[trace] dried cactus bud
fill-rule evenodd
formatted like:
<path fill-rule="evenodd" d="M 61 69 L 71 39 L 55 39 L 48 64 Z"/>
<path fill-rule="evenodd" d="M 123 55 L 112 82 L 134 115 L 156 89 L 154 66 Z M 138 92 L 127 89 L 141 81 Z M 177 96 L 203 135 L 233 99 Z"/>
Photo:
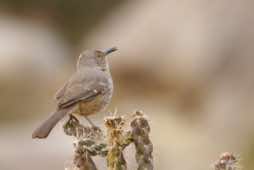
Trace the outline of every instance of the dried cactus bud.
<path fill-rule="evenodd" d="M 214 169 L 217 170 L 237 170 L 237 166 L 238 160 L 232 153 L 226 152 L 224 154 L 223 152 L 220 156 L 219 160 L 217 160 L 214 164 Z"/>

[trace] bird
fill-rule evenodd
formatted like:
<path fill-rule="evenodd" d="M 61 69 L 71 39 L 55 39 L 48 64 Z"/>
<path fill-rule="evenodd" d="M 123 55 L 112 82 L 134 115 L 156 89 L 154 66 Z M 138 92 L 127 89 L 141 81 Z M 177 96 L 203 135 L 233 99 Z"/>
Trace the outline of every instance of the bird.
<path fill-rule="evenodd" d="M 112 97 L 113 91 L 113 82 L 107 58 L 108 55 L 117 50 L 116 46 L 105 50 L 87 50 L 83 52 L 79 55 L 76 67 L 76 71 L 62 87 L 56 93 L 55 98 L 57 105 L 55 110 L 39 127 L 34 130 L 32 134 L 32 138 L 47 138 L 51 131 L 60 120 L 67 115 L 77 114 L 84 116 L 93 126 L 93 124 L 88 118 L 89 115 L 98 113 L 106 108 L 110 102 Z"/>

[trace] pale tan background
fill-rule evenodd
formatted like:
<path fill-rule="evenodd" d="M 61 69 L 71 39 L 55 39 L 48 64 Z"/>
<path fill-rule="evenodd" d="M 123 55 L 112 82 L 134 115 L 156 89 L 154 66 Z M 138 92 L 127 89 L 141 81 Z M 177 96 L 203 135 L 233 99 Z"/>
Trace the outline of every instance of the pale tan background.
<path fill-rule="evenodd" d="M 229 151 L 241 156 L 243 169 L 254 169 L 254 104 L 253 100 L 254 78 L 254 3 L 250 0 L 219 0 L 215 1 L 201 0 L 164 1 L 160 0 L 153 1 L 87 0 L 70 1 L 66 0 L 37 1 L 27 0 L 0 0 L 0 142 L 0 170 L 62 170 L 66 162 L 72 158 L 72 140 L 64 135 L 59 124 L 47 140 L 36 141 L 31 139 L 31 133 L 35 126 L 54 109 L 55 104 L 52 98 L 55 92 L 74 71 L 76 58 L 82 50 L 89 48 L 105 48 L 113 46 L 117 46 L 120 50 L 110 57 L 115 86 L 115 91 L 109 111 L 113 111 L 116 107 L 119 113 L 128 113 L 138 109 L 144 110 L 149 117 L 152 128 L 151 138 L 154 144 L 154 155 L 156 170 L 198 170 L 211 169 L 211 165 L 221 152 Z M 105 113 L 90 117 L 97 123 L 102 124 Z M 135 168 L 134 156 L 127 155 L 128 160 Z M 95 159 L 101 169 L 105 169 L 105 162 Z"/>

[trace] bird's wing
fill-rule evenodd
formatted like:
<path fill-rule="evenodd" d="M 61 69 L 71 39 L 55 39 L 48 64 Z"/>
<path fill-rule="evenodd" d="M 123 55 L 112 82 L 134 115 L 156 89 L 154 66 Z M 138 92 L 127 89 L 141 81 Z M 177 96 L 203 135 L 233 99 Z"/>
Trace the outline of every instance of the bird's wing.
<path fill-rule="evenodd" d="M 64 87 L 63 90 L 58 93 L 58 100 L 57 98 L 59 108 L 65 108 L 73 105 L 80 101 L 89 101 L 99 95 L 103 92 L 103 87 L 105 86 L 105 82 L 106 78 L 104 74 L 105 73 L 99 73 L 96 71 L 91 70 L 87 70 L 87 72 L 77 73 L 73 75 L 73 76 Z"/>
<path fill-rule="evenodd" d="M 91 90 L 89 91 L 87 91 L 77 96 L 73 96 L 73 98 L 71 98 L 68 100 L 64 102 L 62 102 L 58 104 L 59 108 L 67 108 L 74 105 L 75 104 L 81 101 L 85 101 L 87 102 L 92 100 L 97 96 L 101 94 L 101 91 Z"/>
<path fill-rule="evenodd" d="M 68 83 L 67 81 L 64 85 L 65 86 L 63 86 L 59 89 L 57 91 L 54 97 L 56 99 L 54 100 L 59 100 L 64 94 L 66 87 Z"/>

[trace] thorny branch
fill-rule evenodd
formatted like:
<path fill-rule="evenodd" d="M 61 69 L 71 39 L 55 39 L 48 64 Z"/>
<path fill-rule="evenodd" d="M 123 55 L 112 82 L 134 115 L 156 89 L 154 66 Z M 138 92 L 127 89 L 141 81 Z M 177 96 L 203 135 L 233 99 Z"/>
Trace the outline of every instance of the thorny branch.
<path fill-rule="evenodd" d="M 105 143 L 101 142 L 101 139 L 103 139 L 103 134 L 101 130 L 99 128 L 95 127 L 91 127 L 83 126 L 78 120 L 78 119 L 71 115 L 70 114 L 69 120 L 64 124 L 63 128 L 65 133 L 70 136 L 73 136 L 77 139 L 74 143 L 74 149 L 75 149 L 74 153 L 73 166 L 74 166 L 71 170 L 97 170 L 96 166 L 93 160 L 92 161 L 92 156 L 101 155 L 101 156 L 105 156 L 107 152 L 106 147 L 107 146 Z"/>
<path fill-rule="evenodd" d="M 75 152 L 73 162 L 73 168 L 70 170 L 97 170 L 96 166 L 93 160 L 92 161 L 92 156 L 99 156 L 106 157 L 108 170 L 127 170 L 127 164 L 123 152 L 126 147 L 132 143 L 135 145 L 136 151 L 136 159 L 138 166 L 138 170 L 153 170 L 153 158 L 152 156 L 153 146 L 149 138 L 150 128 L 149 124 L 145 116 L 141 111 L 137 111 L 136 113 L 132 115 L 131 121 L 129 123 L 123 116 L 110 116 L 105 119 L 105 124 L 107 131 L 107 139 L 103 134 L 101 129 L 97 127 L 91 127 L 83 126 L 78 120 L 78 119 L 71 115 L 68 121 L 64 124 L 63 128 L 65 133 L 70 136 L 73 136 L 77 139 L 74 143 Z M 130 130 L 125 129 L 127 122 L 129 124 Z"/>

